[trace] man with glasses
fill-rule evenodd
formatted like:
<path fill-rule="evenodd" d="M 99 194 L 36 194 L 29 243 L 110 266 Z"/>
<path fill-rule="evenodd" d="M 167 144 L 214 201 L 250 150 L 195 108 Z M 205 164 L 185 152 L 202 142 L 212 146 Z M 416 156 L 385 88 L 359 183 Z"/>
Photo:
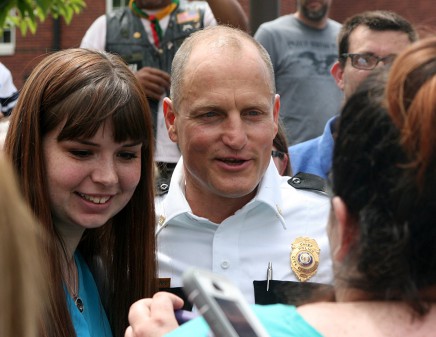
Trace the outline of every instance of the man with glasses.
<path fill-rule="evenodd" d="M 339 58 L 331 68 L 331 73 L 339 87 L 344 93 L 345 101 L 355 91 L 357 87 L 369 74 L 374 68 L 390 64 L 398 53 L 417 39 L 417 34 L 411 23 L 396 13 L 389 11 L 367 11 L 351 17 L 345 21 L 338 36 Z M 336 126 L 338 122 L 338 115 L 328 121 L 321 136 L 293 146 L 289 147 L 291 166 L 294 173 L 302 172 L 315 174 L 325 178 L 330 171 Z"/>
<path fill-rule="evenodd" d="M 337 50 L 336 38 L 342 25 L 328 17 L 333 0 L 296 0 L 297 12 L 288 14 L 260 25 L 254 36 L 267 50 L 271 58 L 274 68 L 277 91 L 281 98 L 280 117 L 283 123 L 288 143 L 292 145 L 308 140 L 321 134 L 326 121 L 336 114 L 339 109 L 343 95 L 338 89 L 330 75 L 329 70 L 337 58 L 336 50 Z"/>

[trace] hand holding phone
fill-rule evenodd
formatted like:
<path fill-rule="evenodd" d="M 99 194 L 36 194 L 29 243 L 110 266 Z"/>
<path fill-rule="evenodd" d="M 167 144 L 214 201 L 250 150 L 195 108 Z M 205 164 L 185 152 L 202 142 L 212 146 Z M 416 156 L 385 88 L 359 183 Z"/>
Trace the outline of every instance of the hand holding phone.
<path fill-rule="evenodd" d="M 193 268 L 184 273 L 183 278 L 183 288 L 190 302 L 194 304 L 198 310 L 204 317 L 216 337 L 268 337 L 269 335 L 251 309 L 249 305 L 238 288 L 225 278 L 207 271 Z"/>
<path fill-rule="evenodd" d="M 175 316 L 177 321 L 179 325 L 181 325 L 194 318 L 198 317 L 198 314 L 195 313 L 190 311 L 180 309 L 175 311 Z"/>

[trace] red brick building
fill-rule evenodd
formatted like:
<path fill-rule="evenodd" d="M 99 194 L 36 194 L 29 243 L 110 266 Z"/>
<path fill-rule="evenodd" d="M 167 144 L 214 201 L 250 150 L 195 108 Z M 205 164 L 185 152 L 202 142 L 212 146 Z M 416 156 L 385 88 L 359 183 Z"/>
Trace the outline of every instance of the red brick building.
<path fill-rule="evenodd" d="M 72 47 L 78 47 L 85 32 L 94 19 L 106 12 L 107 4 L 118 3 L 124 0 L 88 0 L 86 9 L 79 15 L 75 15 L 70 25 L 66 25 L 62 20 L 49 19 L 44 23 L 39 25 L 35 36 L 30 33 L 23 37 L 17 29 L 15 33 L 15 40 L 12 53 L 10 50 L 5 56 L 0 47 L 0 59 L 12 72 L 15 84 L 19 89 L 34 66 L 45 54 L 54 50 Z M 426 28 L 436 31 L 436 2 L 425 0 L 369 0 L 363 1 L 333 0 L 330 17 L 340 22 L 349 16 L 365 10 L 386 9 L 394 10 L 415 24 L 419 29 Z M 281 0 L 278 6 L 280 15 L 295 11 L 295 0 Z M 239 0 L 247 14 L 250 15 L 250 7 L 261 2 L 274 0 Z"/>

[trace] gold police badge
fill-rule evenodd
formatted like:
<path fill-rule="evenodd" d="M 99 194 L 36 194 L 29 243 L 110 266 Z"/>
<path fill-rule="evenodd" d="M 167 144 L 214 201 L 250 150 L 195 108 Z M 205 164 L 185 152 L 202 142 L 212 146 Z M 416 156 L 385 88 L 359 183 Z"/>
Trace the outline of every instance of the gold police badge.
<path fill-rule="evenodd" d="M 319 257 L 320 249 L 317 243 L 314 239 L 307 237 L 297 237 L 291 246 L 291 255 L 290 257 L 291 267 L 298 279 L 302 282 L 306 281 L 316 274 L 319 263 Z"/>

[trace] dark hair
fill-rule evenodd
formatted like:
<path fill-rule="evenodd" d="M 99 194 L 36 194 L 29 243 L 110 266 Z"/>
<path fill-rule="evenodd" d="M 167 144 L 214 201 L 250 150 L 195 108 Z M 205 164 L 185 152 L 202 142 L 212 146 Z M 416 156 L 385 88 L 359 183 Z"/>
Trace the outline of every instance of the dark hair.
<path fill-rule="evenodd" d="M 425 193 L 420 193 L 416 177 L 416 170 L 407 163 L 411 160 L 401 141 L 401 131 L 392 121 L 384 96 L 384 85 L 386 81 L 386 69 L 382 69 L 370 75 L 350 98 L 343 108 L 334 150 L 332 173 L 333 185 L 333 192 L 343 200 L 355 223 L 354 240 L 344 263 L 337 275 L 351 287 L 363 290 L 375 300 L 399 300 L 409 303 L 416 313 L 423 315 L 429 310 L 425 298 L 421 297 L 420 291 L 430 285 L 436 284 L 436 228 L 433 223 L 436 216 L 436 206 L 434 192 L 436 185 L 436 171 L 434 166 L 426 181 L 429 185 Z M 395 68 L 390 69 L 392 74 L 402 66 L 400 57 Z"/>
<path fill-rule="evenodd" d="M 285 170 L 282 175 L 287 176 L 291 176 L 292 174 L 291 169 L 291 165 L 289 160 L 289 156 L 288 145 L 285 132 L 284 129 L 283 123 L 279 120 L 277 133 L 274 139 L 273 140 L 273 146 L 279 151 L 287 155 L 288 157 L 288 163 Z"/>
<path fill-rule="evenodd" d="M 377 10 L 373 11 L 366 11 L 355 15 L 345 20 L 338 35 L 339 60 L 342 67 L 345 65 L 346 58 L 342 57 L 341 55 L 349 52 L 349 39 L 352 32 L 359 26 L 363 25 L 374 31 L 392 31 L 403 32 L 407 34 L 410 42 L 415 42 L 418 38 L 417 33 L 411 23 L 401 16 L 392 11 L 384 10 Z"/>
<path fill-rule="evenodd" d="M 43 148 L 43 140 L 46 134 L 62 124 L 58 140 L 92 137 L 108 118 L 112 123 L 115 142 L 121 142 L 128 139 L 142 142 L 141 157 L 141 178 L 131 199 L 124 208 L 102 227 L 85 231 L 78 248 L 89 264 L 98 260 L 105 286 L 99 289 L 114 336 L 122 336 L 128 324 L 127 318 L 130 305 L 139 298 L 151 296 L 156 289 L 156 271 L 154 226 L 155 222 L 153 184 L 153 136 L 151 115 L 142 88 L 131 71 L 119 57 L 108 53 L 81 49 L 67 49 L 47 56 L 35 68 L 23 87 L 6 137 L 5 151 L 12 162 L 17 173 L 24 196 L 47 234 L 51 243 L 57 245 L 55 254 L 47 252 L 46 261 L 50 272 L 47 276 L 50 290 L 48 301 L 50 305 L 48 314 L 43 323 L 43 336 L 74 336 L 74 330 L 67 307 L 62 282 L 61 262 L 65 249 L 52 219 L 46 177 Z"/>

